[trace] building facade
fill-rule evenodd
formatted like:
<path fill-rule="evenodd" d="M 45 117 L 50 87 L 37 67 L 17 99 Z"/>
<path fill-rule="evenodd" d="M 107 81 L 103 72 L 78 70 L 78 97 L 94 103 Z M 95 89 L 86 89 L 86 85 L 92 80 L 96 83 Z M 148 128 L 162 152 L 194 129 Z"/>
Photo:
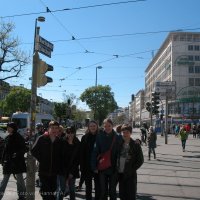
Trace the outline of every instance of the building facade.
<path fill-rule="evenodd" d="M 200 115 L 200 33 L 196 32 L 171 32 L 169 34 L 157 53 L 148 66 L 145 71 L 145 95 L 150 97 L 152 92 L 155 91 L 155 82 L 176 81 L 176 99 L 169 101 L 169 106 L 168 110 L 169 116 L 171 123 L 181 123 L 185 122 L 192 123 L 199 123 Z M 165 100 L 161 102 L 165 110 Z"/>

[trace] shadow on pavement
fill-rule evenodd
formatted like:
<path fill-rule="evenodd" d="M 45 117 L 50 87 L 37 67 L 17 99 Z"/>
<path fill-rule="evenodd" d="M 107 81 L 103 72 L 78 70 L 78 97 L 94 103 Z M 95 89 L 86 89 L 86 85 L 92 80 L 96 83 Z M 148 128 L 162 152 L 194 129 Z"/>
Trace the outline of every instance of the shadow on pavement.
<path fill-rule="evenodd" d="M 150 195 L 138 194 L 137 194 L 137 200 L 157 200 Z"/>

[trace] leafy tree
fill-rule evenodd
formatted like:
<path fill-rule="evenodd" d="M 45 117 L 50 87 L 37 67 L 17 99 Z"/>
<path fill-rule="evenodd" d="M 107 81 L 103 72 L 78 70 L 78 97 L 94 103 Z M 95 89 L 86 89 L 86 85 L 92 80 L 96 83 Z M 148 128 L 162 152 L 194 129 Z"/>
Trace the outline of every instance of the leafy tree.
<path fill-rule="evenodd" d="M 117 104 L 114 98 L 114 94 L 115 93 L 111 92 L 111 87 L 107 85 L 105 86 L 99 85 L 96 87 L 94 86 L 86 89 L 81 95 L 80 97 L 81 101 L 86 102 L 86 103 L 92 111 L 94 111 L 96 110 L 95 114 L 97 115 L 95 117 L 97 120 L 98 118 L 100 125 L 109 113 L 114 111 L 117 107 L 118 108 Z"/>
<path fill-rule="evenodd" d="M 30 108 L 31 91 L 25 88 L 19 87 L 13 87 L 10 91 L 9 93 L 4 100 L 2 100 L 0 105 L 5 114 L 10 115 L 14 112 L 19 111 L 24 112 L 28 112 Z"/>
<path fill-rule="evenodd" d="M 15 77 L 19 77 L 19 76 L 22 71 L 24 66 L 28 64 L 30 61 L 29 57 L 26 56 L 24 52 L 19 49 L 19 42 L 17 38 L 13 38 L 11 34 L 15 27 L 13 23 L 8 23 L 0 22 L 0 71 L 1 75 L 0 80 L 4 80 L 9 79 Z M 4 76 L 2 75 L 3 73 L 4 75 Z"/>
<path fill-rule="evenodd" d="M 62 119 L 66 119 L 66 115 L 67 103 L 61 102 L 63 103 L 59 103 L 55 102 L 54 105 L 54 114 L 56 117 L 57 118 L 61 119 L 60 120 L 61 122 Z"/>

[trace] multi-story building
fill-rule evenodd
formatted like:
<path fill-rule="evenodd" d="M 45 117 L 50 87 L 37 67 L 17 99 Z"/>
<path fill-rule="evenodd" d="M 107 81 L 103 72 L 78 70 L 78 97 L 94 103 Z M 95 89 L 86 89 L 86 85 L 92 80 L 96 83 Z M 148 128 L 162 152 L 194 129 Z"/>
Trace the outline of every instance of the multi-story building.
<path fill-rule="evenodd" d="M 151 94 L 155 89 L 155 82 L 174 81 L 176 82 L 176 100 L 169 101 L 169 107 L 168 111 L 171 118 L 171 122 L 175 123 L 184 120 L 193 123 L 199 123 L 200 115 L 200 33 L 196 32 L 170 32 L 166 39 L 148 66 L 145 71 L 145 96 L 151 96 Z M 164 107 L 165 105 L 165 101 L 163 101 Z"/>

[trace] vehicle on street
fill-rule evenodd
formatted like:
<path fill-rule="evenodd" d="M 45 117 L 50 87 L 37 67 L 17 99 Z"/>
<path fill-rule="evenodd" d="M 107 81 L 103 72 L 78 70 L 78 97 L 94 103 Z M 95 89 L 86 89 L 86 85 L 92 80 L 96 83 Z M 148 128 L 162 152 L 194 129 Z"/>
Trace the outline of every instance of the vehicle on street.
<path fill-rule="evenodd" d="M 26 137 L 27 132 L 30 130 L 31 120 L 31 114 L 27 112 L 17 112 L 12 114 L 11 121 L 15 122 L 17 124 L 19 133 L 24 137 Z M 48 114 L 38 113 L 36 113 L 35 124 L 40 123 L 42 123 L 44 127 L 44 128 L 48 128 L 48 125 L 50 121 L 54 119 L 52 115 Z"/>

